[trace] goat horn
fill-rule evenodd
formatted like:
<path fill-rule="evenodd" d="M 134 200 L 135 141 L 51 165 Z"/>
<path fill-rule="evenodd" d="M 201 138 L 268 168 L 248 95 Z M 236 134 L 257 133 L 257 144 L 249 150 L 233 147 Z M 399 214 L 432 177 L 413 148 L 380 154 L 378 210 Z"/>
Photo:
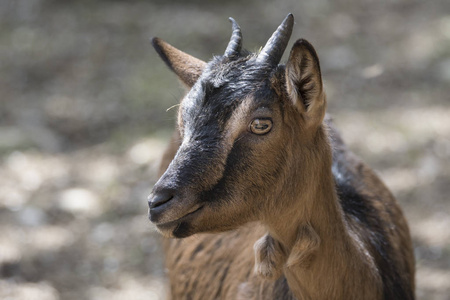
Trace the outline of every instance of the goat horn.
<path fill-rule="evenodd" d="M 242 44 L 242 35 L 241 30 L 238 24 L 234 19 L 230 17 L 229 19 L 232 24 L 232 35 L 229 42 L 224 54 L 226 57 L 238 56 L 241 50 Z"/>
<path fill-rule="evenodd" d="M 279 63 L 288 43 L 292 32 L 294 21 L 293 13 L 289 13 L 278 28 L 272 35 L 264 47 L 258 55 L 257 62 L 262 63 L 266 63 L 272 66 L 274 66 Z"/>

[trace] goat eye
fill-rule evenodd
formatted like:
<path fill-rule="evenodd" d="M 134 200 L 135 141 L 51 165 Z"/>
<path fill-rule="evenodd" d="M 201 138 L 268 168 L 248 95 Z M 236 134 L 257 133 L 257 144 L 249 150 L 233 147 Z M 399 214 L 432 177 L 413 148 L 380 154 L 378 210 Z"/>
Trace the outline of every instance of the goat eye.
<path fill-rule="evenodd" d="M 262 135 L 268 133 L 271 129 L 273 124 L 271 119 L 255 119 L 250 123 L 249 127 L 250 131 L 255 134 Z"/>

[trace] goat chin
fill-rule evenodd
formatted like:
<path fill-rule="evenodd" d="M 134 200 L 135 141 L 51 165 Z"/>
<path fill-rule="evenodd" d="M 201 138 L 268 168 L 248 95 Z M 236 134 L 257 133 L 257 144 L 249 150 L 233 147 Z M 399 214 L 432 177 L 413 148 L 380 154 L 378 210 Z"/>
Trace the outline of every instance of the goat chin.
<path fill-rule="evenodd" d="M 172 221 L 167 222 L 163 223 L 155 223 L 157 229 L 164 237 L 168 238 L 172 238 L 181 237 L 175 235 L 178 230 L 181 226 L 189 226 L 190 222 L 192 222 L 200 213 L 203 208 L 204 207 L 200 205 L 196 205 L 195 207 L 190 210 L 183 216 Z M 186 237 L 195 233 L 191 231 L 189 234 L 186 232 L 183 237 Z"/>

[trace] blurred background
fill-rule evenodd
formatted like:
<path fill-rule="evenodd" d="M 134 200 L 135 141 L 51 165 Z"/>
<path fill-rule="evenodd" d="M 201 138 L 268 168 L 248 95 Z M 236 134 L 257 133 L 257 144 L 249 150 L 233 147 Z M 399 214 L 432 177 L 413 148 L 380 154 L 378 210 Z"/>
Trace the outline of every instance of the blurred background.
<path fill-rule="evenodd" d="M 409 221 L 414 242 L 417 265 L 417 294 L 419 299 L 450 299 L 450 40 L 450 0 L 371 0 L 195 1 L 112 1 L 1 0 L 0 5 L 0 299 L 165 299 L 166 292 L 162 254 L 158 236 L 148 221 L 146 199 L 156 178 L 155 174 L 158 162 L 173 128 L 176 109 L 165 111 L 178 102 L 184 93 L 175 77 L 161 61 L 149 43 L 149 37 L 158 36 L 185 51 L 204 60 L 223 53 L 231 32 L 228 16 L 233 16 L 242 26 L 245 48 L 254 51 L 264 44 L 288 12 L 294 13 L 296 22 L 290 47 L 297 38 L 306 38 L 315 46 L 321 59 L 330 112 L 349 146 L 378 172 L 399 200 Z"/>

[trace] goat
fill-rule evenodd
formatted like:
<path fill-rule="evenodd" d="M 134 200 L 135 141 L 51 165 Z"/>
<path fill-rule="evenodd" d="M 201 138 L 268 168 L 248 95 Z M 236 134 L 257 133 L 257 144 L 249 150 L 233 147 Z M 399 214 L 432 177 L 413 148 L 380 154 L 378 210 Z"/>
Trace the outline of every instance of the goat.
<path fill-rule="evenodd" d="M 152 40 L 153 46 L 163 60 L 189 90 L 179 105 L 177 129 L 161 163 L 160 176 L 149 197 L 149 218 L 165 238 L 164 244 L 172 299 L 414 299 L 414 259 L 408 225 L 395 199 L 378 177 L 345 146 L 326 112 L 326 101 L 318 57 L 312 45 L 302 38 L 295 42 L 286 65 L 279 64 L 291 35 L 294 21 L 290 13 L 258 54 L 250 53 L 242 49 L 241 27 L 232 18 L 232 36 L 223 56 L 218 56 L 206 63 L 179 50 L 158 38 Z"/>

